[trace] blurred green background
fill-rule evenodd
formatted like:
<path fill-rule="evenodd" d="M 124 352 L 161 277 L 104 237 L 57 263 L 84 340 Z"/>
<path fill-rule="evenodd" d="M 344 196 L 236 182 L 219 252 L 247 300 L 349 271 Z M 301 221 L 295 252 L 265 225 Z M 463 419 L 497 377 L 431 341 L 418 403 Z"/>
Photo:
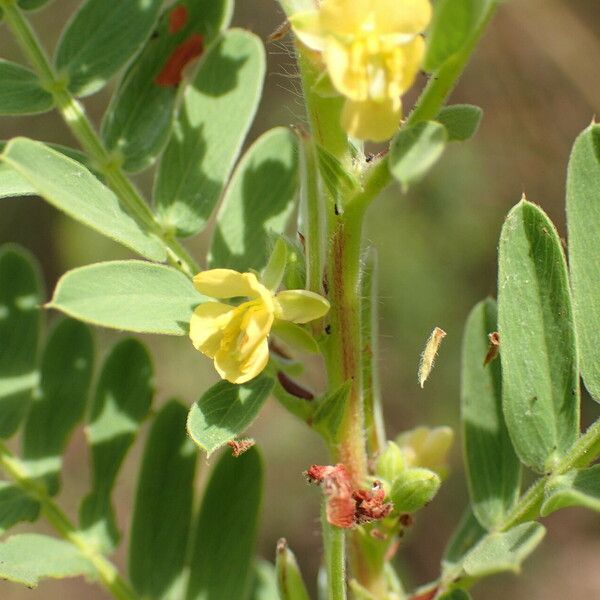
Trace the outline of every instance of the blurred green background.
<path fill-rule="evenodd" d="M 458 426 L 461 333 L 467 313 L 476 301 L 495 292 L 497 240 L 504 215 L 523 193 L 547 211 L 563 235 L 565 173 L 570 148 L 577 134 L 600 112 L 600 2 L 596 0 L 506 0 L 451 100 L 481 105 L 486 115 L 474 141 L 450 147 L 425 183 L 404 197 L 396 187 L 376 202 L 370 211 L 367 238 L 379 251 L 381 271 L 381 370 L 388 437 L 419 424 Z M 272 400 L 250 432 L 264 451 L 268 467 L 263 521 L 259 552 L 272 560 L 277 538 L 285 536 L 296 553 L 308 578 L 314 581 L 320 558 L 317 490 L 307 487 L 300 473 L 313 462 L 327 462 L 326 453 L 316 435 L 304 429 Z M 546 520 L 550 530 L 542 548 L 528 561 L 522 577 L 496 577 L 475 588 L 475 599 L 550 600 L 600 598 L 600 522 L 595 514 L 570 508 Z M 87 263 L 128 256 L 126 251 L 61 215 L 37 199 L 4 200 L 0 226 L 0 240 L 22 243 L 41 260 L 48 291 L 64 271 Z M 397 561 L 409 585 L 418 585 L 436 577 L 444 545 L 467 502 L 459 438 L 452 453 L 453 470 L 436 501 L 419 515 L 413 531 L 403 541 Z M 155 358 L 159 404 L 176 395 L 191 404 L 215 378 L 211 366 L 185 339 L 145 336 Z M 272 126 L 304 122 L 299 87 L 289 41 L 268 45 L 269 66 L 264 97 L 250 140 Z M 72 441 L 66 459 L 61 503 L 72 515 L 88 485 L 87 458 L 83 434 L 80 430 Z M 107 599 L 103 590 L 74 580 L 44 583 L 35 591 L 0 582 L 0 599 L 38 598 Z M 0 140 L 22 135 L 73 145 L 73 141 L 58 116 L 51 114 L 23 119 L 0 119 Z M 236 8 L 235 25 L 250 29 L 265 39 L 284 19 L 274 0 L 241 0 Z M 47 48 L 54 47 L 63 24 L 78 4 L 76 0 L 53 2 L 32 18 Z M 448 332 L 434 371 L 424 390 L 418 388 L 415 375 L 420 351 L 434 325 Z M 138 441 L 120 477 L 116 497 L 121 527 L 128 526 L 141 446 Z M 91 116 L 98 123 L 111 95 L 110 87 L 84 101 Z M 0 56 L 21 59 L 5 28 L 0 24 Z M 117 334 L 98 330 L 96 336 L 101 356 Z M 196 256 L 203 257 L 208 237 L 206 233 L 190 242 Z M 598 417 L 597 405 L 584 399 L 584 421 Z M 148 173 L 137 181 L 147 194 L 152 186 Z M 203 457 L 199 490 L 209 467 Z M 116 559 L 123 565 L 125 554 L 121 548 Z M 405 99 L 408 107 L 416 91 Z"/>

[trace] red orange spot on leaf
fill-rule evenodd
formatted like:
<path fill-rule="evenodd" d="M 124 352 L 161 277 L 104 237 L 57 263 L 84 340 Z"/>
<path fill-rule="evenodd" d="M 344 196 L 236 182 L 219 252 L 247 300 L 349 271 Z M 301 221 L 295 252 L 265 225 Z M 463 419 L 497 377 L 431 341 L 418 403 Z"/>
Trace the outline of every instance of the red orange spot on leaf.
<path fill-rule="evenodd" d="M 169 19 L 168 32 L 171 34 L 176 34 L 187 24 L 188 20 L 188 11 L 186 7 L 181 4 L 173 9 L 169 15 Z"/>
<path fill-rule="evenodd" d="M 166 87 L 177 86 L 181 81 L 184 68 L 193 60 L 202 54 L 204 47 L 204 41 L 202 36 L 194 33 L 189 36 L 185 41 L 177 46 L 168 58 L 163 68 L 155 79 L 155 83 L 160 86 Z"/>

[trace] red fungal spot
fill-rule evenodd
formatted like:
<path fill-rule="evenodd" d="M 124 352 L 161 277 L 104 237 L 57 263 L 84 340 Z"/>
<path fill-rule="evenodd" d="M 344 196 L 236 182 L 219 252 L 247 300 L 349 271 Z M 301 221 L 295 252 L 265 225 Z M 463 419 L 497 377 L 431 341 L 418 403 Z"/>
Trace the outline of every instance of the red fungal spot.
<path fill-rule="evenodd" d="M 251 439 L 245 439 L 241 440 L 232 440 L 226 443 L 232 450 L 233 457 L 237 458 L 242 454 L 255 445 L 255 440 Z"/>
<path fill-rule="evenodd" d="M 356 490 L 353 494 L 353 498 L 356 503 L 355 518 L 356 524 L 362 524 L 382 519 L 388 516 L 393 508 L 393 504 L 384 502 L 385 496 L 385 491 L 378 480 L 373 485 L 372 490 Z"/>
<path fill-rule="evenodd" d="M 204 41 L 201 35 L 194 33 L 189 36 L 188 39 L 176 47 L 168 58 L 163 68 L 155 79 L 155 83 L 160 86 L 167 87 L 176 86 L 182 81 L 182 73 L 185 67 L 193 60 L 202 54 L 204 47 Z"/>
<path fill-rule="evenodd" d="M 182 5 L 179 5 L 172 10 L 169 16 L 169 20 L 168 31 L 171 34 L 176 34 L 187 24 L 188 20 L 188 11 L 186 7 Z"/>

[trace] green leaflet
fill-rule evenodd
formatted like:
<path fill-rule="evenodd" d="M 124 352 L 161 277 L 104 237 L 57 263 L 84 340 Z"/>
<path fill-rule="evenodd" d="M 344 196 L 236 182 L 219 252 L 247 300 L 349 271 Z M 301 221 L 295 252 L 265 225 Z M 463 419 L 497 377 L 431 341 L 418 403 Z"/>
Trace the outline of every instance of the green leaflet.
<path fill-rule="evenodd" d="M 337 442 L 338 434 L 344 415 L 349 394 L 352 386 L 351 382 L 347 382 L 320 400 L 313 417 L 313 426 L 318 431 L 329 441 L 334 444 Z"/>
<path fill-rule="evenodd" d="M 277 587 L 277 581 L 275 569 L 271 563 L 260 559 L 256 561 L 254 571 L 254 580 L 250 600 L 281 600 Z"/>
<path fill-rule="evenodd" d="M 278 127 L 262 135 L 250 148 L 241 160 L 234 173 L 217 216 L 217 223 L 209 255 L 209 266 L 214 267 L 226 267 L 241 271 L 250 269 L 261 270 L 268 260 L 268 241 L 270 232 L 283 233 L 294 209 L 298 182 L 299 155 L 297 138 L 290 130 Z"/>
<path fill-rule="evenodd" d="M 443 574 L 451 570 L 461 563 L 464 558 L 468 553 L 486 534 L 486 530 L 482 527 L 473 513 L 472 509 L 469 507 L 461 519 L 456 529 L 453 533 L 446 547 L 442 560 Z"/>
<path fill-rule="evenodd" d="M 59 579 L 84 575 L 91 579 L 95 578 L 96 572 L 93 566 L 78 550 L 73 544 L 44 535 L 36 534 L 19 534 L 11 537 L 4 542 L 0 543 L 0 579 L 21 583 L 29 587 L 36 587 L 40 579 L 47 578 Z"/>
<path fill-rule="evenodd" d="M 0 198 L 26 196 L 33 196 L 37 194 L 36 190 L 32 186 L 32 185 L 14 170 L 0 160 Z M 77 150 L 69 147 L 51 143 L 45 144 L 55 150 L 62 153 L 92 170 L 85 155 Z M 6 142 L 0 140 L 0 152 L 2 152 L 6 146 Z"/>
<path fill-rule="evenodd" d="M 506 571 L 518 573 L 522 563 L 535 549 L 545 535 L 545 529 L 541 524 L 534 522 L 527 522 L 500 533 L 493 533 L 488 535 L 468 553 L 463 562 L 464 571 L 469 576 L 479 578 Z"/>
<path fill-rule="evenodd" d="M 571 470 L 563 475 L 552 478 L 546 485 L 543 504 L 540 511 L 541 516 L 546 516 L 560 509 L 575 506 L 583 507 L 600 513 L 600 465 L 595 465 L 589 468 L 580 470 Z"/>
<path fill-rule="evenodd" d="M 0 115 L 23 115 L 41 113 L 51 110 L 53 106 L 53 100 L 52 95 L 42 88 L 37 77 L 34 73 L 18 64 L 0 59 Z"/>
<path fill-rule="evenodd" d="M 171 132 L 178 90 L 177 85 L 157 85 L 156 80 L 175 51 L 194 36 L 200 36 L 206 49 L 222 28 L 226 27 L 230 20 L 233 6 L 232 0 L 179 0 L 175 6 L 169 6 L 162 15 L 153 34 L 123 77 L 104 117 L 101 132 L 108 148 L 123 158 L 125 170 L 134 172 L 142 170 L 151 165 L 167 143 Z M 187 20 L 181 29 L 171 34 L 169 26 L 171 11 L 180 6 L 187 8 Z"/>
<path fill-rule="evenodd" d="M 129 574 L 135 590 L 141 596 L 166 600 L 181 600 L 180 589 L 191 527 L 193 488 L 197 454 L 193 445 L 186 435 L 185 430 L 186 408 L 177 401 L 170 401 L 156 416 L 146 444 L 137 490 L 129 550 Z"/>
<path fill-rule="evenodd" d="M 512 445 L 502 413 L 502 375 L 499 357 L 484 365 L 489 346 L 488 334 L 497 331 L 497 308 L 494 300 L 488 299 L 475 306 L 468 319 L 463 340 L 461 398 L 464 452 L 469 487 L 473 510 L 480 523 L 489 530 L 500 524 L 518 499 L 520 488 L 520 464 Z"/>
<path fill-rule="evenodd" d="M 565 260 L 557 233 L 553 225 L 540 208 L 524 200 L 511 210 L 504 224 L 499 246 L 498 318 L 500 334 L 504 413 L 513 444 L 521 460 L 541 474 L 550 471 L 577 438 L 579 431 L 579 390 L 577 360 L 570 298 Z"/>
<path fill-rule="evenodd" d="M 150 234 L 128 213 L 124 210 L 115 194 L 101 183 L 92 173 L 80 164 L 43 144 L 26 138 L 16 138 L 9 142 L 0 157 L 2 161 L 16 171 L 44 199 L 73 218 L 137 252 L 146 258 L 156 261 L 166 260 L 166 251 L 161 241 Z"/>
<path fill-rule="evenodd" d="M 437 116 L 435 120 L 443 125 L 446 129 L 448 136 L 448 141 L 466 141 L 475 135 L 479 127 L 483 114 L 482 109 L 476 106 L 467 104 L 457 104 L 444 107 Z"/>
<path fill-rule="evenodd" d="M 255 446 L 236 459 L 228 453 L 224 454 L 215 467 L 208 484 L 198 517 L 190 562 L 190 577 L 185 600 L 244 600 L 251 591 L 253 559 L 263 487 L 263 466 L 261 456 Z"/>
<path fill-rule="evenodd" d="M 118 472 L 128 450 L 149 410 L 154 390 L 152 362 L 146 348 L 135 339 L 126 339 L 116 344 L 104 363 L 97 386 L 86 431 L 91 450 L 93 483 L 91 492 L 84 498 L 80 507 L 80 526 L 96 545 L 106 551 L 112 550 L 120 539 L 111 502 L 111 494 Z"/>
<path fill-rule="evenodd" d="M 296 559 L 293 553 L 290 549 L 285 539 L 280 539 L 277 545 L 276 561 L 277 585 L 281 600 L 310 600 L 310 598 Z"/>
<path fill-rule="evenodd" d="M 261 95 L 265 69 L 265 53 L 260 39 L 249 32 L 241 30 L 226 31 L 207 51 L 193 81 L 186 87 L 170 141 L 161 158 L 154 191 L 158 215 L 165 228 L 182 236 L 194 235 L 204 228 L 220 196 L 238 155 L 247 132 L 253 120 Z"/>
<path fill-rule="evenodd" d="M 38 397 L 33 404 L 25 424 L 23 436 L 23 456 L 25 464 L 32 477 L 42 477 L 51 496 L 57 493 L 60 486 L 59 475 L 64 449 L 73 430 L 83 417 L 85 412 L 92 373 L 94 349 L 91 334 L 87 326 L 74 320 L 64 319 L 59 322 L 50 335 L 43 353 Z"/>
<path fill-rule="evenodd" d="M 76 318 L 101 326 L 143 333 L 155 333 L 171 335 L 186 335 L 194 307 L 205 299 L 197 292 L 188 278 L 171 267 L 132 260 L 104 262 L 75 269 L 66 273 L 59 281 L 49 306 Z"/>
<path fill-rule="evenodd" d="M 280 320 L 275 322 L 271 331 L 276 336 L 290 348 L 296 351 L 312 354 L 317 354 L 320 352 L 318 344 L 310 332 L 306 329 L 292 322 Z"/>
<path fill-rule="evenodd" d="M 287 16 L 300 12 L 313 10 L 315 6 L 312 0 L 278 0 L 282 8 Z"/>
<path fill-rule="evenodd" d="M 38 518 L 40 510 L 40 506 L 38 502 L 32 499 L 23 491 L 19 488 L 2 480 L 0 483 L 0 536 L 14 525 L 23 521 L 34 521 Z"/>
<path fill-rule="evenodd" d="M 11 245 L 3 245 L 0 249 L 0 337 L 0 438 L 7 438 L 15 432 L 29 408 L 39 376 L 37 362 L 39 340 L 42 321 L 40 307 L 43 300 L 43 289 L 40 274 L 36 263 L 30 254 L 19 247 Z"/>
<path fill-rule="evenodd" d="M 223 380 L 212 387 L 194 404 L 190 410 L 187 422 L 187 430 L 194 442 L 210 456 L 217 449 L 241 434 L 254 420 L 273 388 L 273 380 L 263 375 L 241 385 L 236 385 Z"/>
<path fill-rule="evenodd" d="M 434 13 L 427 37 L 427 48 L 424 63 L 425 71 L 432 72 L 438 69 L 466 46 L 475 33 L 486 8 L 493 0 L 438 0 L 435 6 Z"/>
<path fill-rule="evenodd" d="M 69 88 L 72 93 L 79 96 L 92 94 L 102 88 L 107 82 L 140 48 L 149 35 L 158 16 L 163 0 L 124 0 L 108 3 L 104 0 L 86 0 L 74 14 L 63 32 L 56 52 L 55 63 L 58 70 L 68 77 Z"/>
<path fill-rule="evenodd" d="M 447 132 L 443 125 L 434 121 L 424 121 L 412 126 L 402 127 L 392 141 L 389 159 L 390 170 L 395 179 L 400 183 L 403 191 L 407 191 L 409 187 L 419 182 L 428 172 L 442 155 L 447 141 Z"/>
<path fill-rule="evenodd" d="M 574 145 L 569 163 L 567 185 L 567 215 L 570 265 L 572 282 L 573 306 L 583 381 L 593 398 L 600 402 L 600 313 L 600 238 L 598 234 L 600 227 L 600 125 L 591 125 L 577 139 Z"/>

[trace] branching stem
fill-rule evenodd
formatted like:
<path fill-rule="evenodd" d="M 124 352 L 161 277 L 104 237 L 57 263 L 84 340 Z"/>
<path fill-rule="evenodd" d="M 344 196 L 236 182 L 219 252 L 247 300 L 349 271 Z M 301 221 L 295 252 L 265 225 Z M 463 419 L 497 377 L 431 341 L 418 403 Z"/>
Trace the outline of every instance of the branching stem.
<path fill-rule="evenodd" d="M 65 514 L 48 495 L 45 489 L 34 480 L 30 478 L 26 468 L 19 459 L 14 456 L 4 444 L 0 442 L 0 467 L 9 478 L 22 490 L 41 505 L 43 515 L 62 538 L 76 546 L 83 556 L 89 560 L 95 568 L 102 585 L 118 600 L 137 600 L 137 596 L 131 587 L 121 576 L 117 568 L 81 535 Z"/>
<path fill-rule="evenodd" d="M 160 226 L 151 210 L 135 187 L 125 174 L 118 161 L 106 148 L 85 113 L 83 106 L 68 90 L 67 83 L 58 75 L 31 26 L 14 0 L 0 0 L 0 6 L 4 12 L 4 17 L 22 51 L 39 77 L 42 86 L 52 94 L 55 105 L 69 129 L 123 204 L 146 228 L 164 244 L 170 263 L 190 277 L 199 271 L 199 267 L 183 246 Z"/>

